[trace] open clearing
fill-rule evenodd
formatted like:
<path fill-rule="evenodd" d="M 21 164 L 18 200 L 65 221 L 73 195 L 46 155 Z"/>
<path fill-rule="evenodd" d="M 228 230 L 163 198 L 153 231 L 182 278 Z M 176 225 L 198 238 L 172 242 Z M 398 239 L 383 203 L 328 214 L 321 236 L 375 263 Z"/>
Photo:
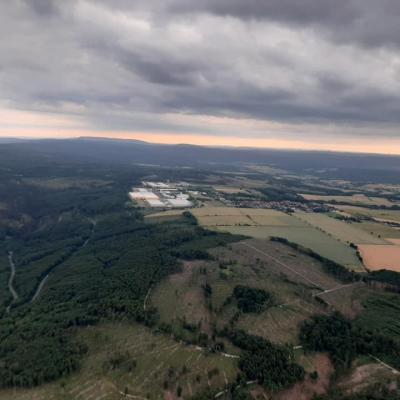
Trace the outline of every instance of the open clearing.
<path fill-rule="evenodd" d="M 341 291 L 343 284 L 324 272 L 322 263 L 281 243 L 264 240 L 257 240 L 253 239 L 232 244 L 225 248 L 219 248 L 212 250 L 212 254 L 218 262 L 226 266 L 221 273 L 210 276 L 208 281 L 213 288 L 212 299 L 213 309 L 217 312 L 216 323 L 222 326 L 229 321 L 235 311 L 233 305 L 224 305 L 226 299 L 231 295 L 235 285 L 242 284 L 263 289 L 271 293 L 274 298 L 275 305 L 259 314 L 242 314 L 237 323 L 238 328 L 264 337 L 276 343 L 298 343 L 298 331 L 300 323 L 312 315 L 324 313 L 329 308 L 337 309 L 351 316 L 356 315 L 360 307 L 354 300 L 358 289 L 357 285 L 344 289 L 348 291 L 348 296 L 338 296 L 324 305 L 316 299 L 319 294 L 329 290 L 333 297 L 336 290 Z"/>
<path fill-rule="evenodd" d="M 185 332 L 182 326 L 183 321 L 192 325 L 199 326 L 201 331 L 211 336 L 210 321 L 210 313 L 206 306 L 206 301 L 202 287 L 206 282 L 207 275 L 204 272 L 204 268 L 212 268 L 212 263 L 204 261 L 185 261 L 183 264 L 183 272 L 172 274 L 166 279 L 154 288 L 148 301 L 157 308 L 159 312 L 161 321 L 172 325 L 174 332 L 178 333 L 182 336 L 187 336 L 186 339 L 191 339 L 190 332 Z"/>
<path fill-rule="evenodd" d="M 400 246 L 396 245 L 359 245 L 358 247 L 365 264 L 368 269 L 371 270 L 387 269 L 395 271 L 400 272 Z"/>
<path fill-rule="evenodd" d="M 298 212 L 294 215 L 301 220 L 315 227 L 345 243 L 368 244 L 388 244 L 385 240 L 381 239 L 370 234 L 363 230 L 357 228 L 357 224 L 352 224 L 335 219 L 320 213 L 312 213 Z"/>
<path fill-rule="evenodd" d="M 363 194 L 356 194 L 349 196 L 334 196 L 324 195 L 304 194 L 300 194 L 304 199 L 312 201 L 331 202 L 331 201 L 347 203 L 357 205 L 383 206 L 389 207 L 396 204 L 385 198 L 377 197 L 368 197 Z"/>
<path fill-rule="evenodd" d="M 388 368 L 372 359 L 371 360 L 372 362 L 355 366 L 352 370 L 350 374 L 347 374 L 339 379 L 338 383 L 338 387 L 345 391 L 346 394 L 353 394 L 358 393 L 376 384 L 383 382 L 392 383 L 396 384 L 396 376 Z"/>
<path fill-rule="evenodd" d="M 212 249 L 213 260 L 184 262 L 183 270 L 168 277 L 152 290 L 148 303 L 158 308 L 160 315 L 160 321 L 171 325 L 173 332 L 188 341 L 200 332 L 210 335 L 212 325 L 220 329 L 228 324 L 237 312 L 237 307 L 231 297 L 236 285 L 245 285 L 265 290 L 273 295 L 274 305 L 259 314 L 240 314 L 234 325 L 238 328 L 265 337 L 273 342 L 282 344 L 287 343 L 298 344 L 298 330 L 301 322 L 315 314 L 323 314 L 332 309 L 337 309 L 349 316 L 355 316 L 361 307 L 355 299 L 360 286 L 352 284 L 343 289 L 343 283 L 327 274 L 320 262 L 284 244 L 267 240 L 251 239 Z M 209 299 L 205 298 L 203 286 L 206 282 L 211 288 L 211 295 Z M 227 352 L 237 354 L 237 350 L 226 341 Z M 198 327 L 198 332 L 185 328 L 187 324 Z M 344 291 L 346 295 L 335 295 L 336 291 Z M 319 294 L 326 297 L 323 302 L 318 300 Z"/>
<path fill-rule="evenodd" d="M 164 335 L 154 334 L 147 328 L 135 324 L 119 323 L 109 323 L 95 327 L 87 328 L 81 333 L 82 337 L 89 346 L 89 356 L 85 359 L 81 371 L 61 380 L 37 388 L 29 389 L 1 390 L 0 395 L 0 400 L 86 400 L 117 400 L 122 398 L 145 399 L 163 399 L 168 390 L 175 394 L 177 386 L 183 387 L 182 398 L 188 398 L 194 393 L 205 389 L 209 386 L 217 390 L 225 387 L 225 375 L 230 382 L 235 378 L 237 372 L 236 359 L 225 357 L 221 355 L 209 354 L 194 346 L 183 345 Z M 117 368 L 110 370 L 105 369 L 104 365 L 111 356 L 118 352 L 126 355 L 126 360 Z M 130 372 L 126 367 L 132 360 L 136 361 L 136 366 Z M 212 370 L 219 371 L 210 378 L 207 373 Z M 168 382 L 168 388 L 164 390 L 164 382 Z M 126 391 L 130 397 L 123 396 Z"/>

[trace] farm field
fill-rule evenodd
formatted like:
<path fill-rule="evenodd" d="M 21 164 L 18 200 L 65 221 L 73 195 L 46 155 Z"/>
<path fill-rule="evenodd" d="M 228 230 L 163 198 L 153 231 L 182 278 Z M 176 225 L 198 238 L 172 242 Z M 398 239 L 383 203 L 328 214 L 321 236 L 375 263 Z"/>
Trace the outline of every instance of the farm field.
<path fill-rule="evenodd" d="M 385 239 L 385 241 L 391 241 L 387 238 L 400 238 L 400 230 L 392 227 L 384 223 L 381 223 L 369 221 L 364 221 L 360 222 L 356 222 L 352 224 L 359 229 L 364 231 L 376 237 Z"/>
<path fill-rule="evenodd" d="M 270 209 L 233 208 L 229 207 L 203 207 L 205 208 L 194 209 L 190 211 L 197 219 L 200 224 L 207 227 L 218 226 L 277 226 L 302 225 L 290 216 L 282 212 Z"/>
<path fill-rule="evenodd" d="M 331 202 L 331 201 L 347 203 L 357 205 L 382 206 L 390 207 L 396 204 L 385 198 L 377 197 L 369 197 L 363 194 L 356 194 L 349 196 L 337 196 L 323 195 L 305 194 L 299 193 L 303 198 L 307 200 L 314 201 Z"/>
<path fill-rule="evenodd" d="M 356 224 L 347 223 L 330 217 L 321 213 L 312 213 L 298 212 L 294 215 L 301 220 L 330 235 L 345 243 L 366 244 L 388 244 L 385 240 L 374 236 L 362 229 L 358 229 Z"/>
<path fill-rule="evenodd" d="M 86 399 L 97 400 L 115 400 L 123 398 L 150 399 L 163 399 L 170 394 L 170 398 L 174 400 L 178 386 L 182 387 L 182 397 L 187 398 L 196 391 L 210 387 L 216 389 L 225 387 L 226 380 L 233 380 L 237 371 L 236 360 L 219 355 L 207 354 L 199 348 L 178 343 L 166 335 L 154 334 L 147 328 L 136 324 L 120 323 L 108 323 L 95 327 L 88 328 L 81 332 L 81 336 L 89 346 L 89 355 L 85 361 L 80 372 L 72 375 L 57 382 L 32 389 L 4 390 L 0 392 L 0 400 L 82 400 Z M 120 363 L 113 368 L 109 368 L 110 360 L 121 357 Z M 209 371 L 214 371 L 210 376 Z"/>
<path fill-rule="evenodd" d="M 274 236 L 281 237 L 310 249 L 323 256 L 352 269 L 364 269 L 354 250 L 345 244 L 334 238 L 322 232 L 299 218 L 271 209 L 253 209 L 222 207 L 205 207 L 191 210 L 191 211 L 201 225 L 211 229 L 249 236 L 254 238 L 267 239 Z M 378 239 L 373 238 L 361 231 L 358 236 L 366 236 L 375 243 Z"/>
<path fill-rule="evenodd" d="M 369 209 L 369 208 L 353 206 L 333 205 L 336 208 L 343 211 L 355 216 L 365 216 L 377 219 L 380 219 L 384 221 L 391 221 L 400 223 L 400 210 L 389 210 Z"/>
<path fill-rule="evenodd" d="M 233 234 L 239 234 L 260 239 L 267 239 L 271 237 L 281 237 L 310 249 L 319 254 L 325 257 L 343 265 L 351 269 L 359 270 L 363 270 L 363 266 L 358 258 L 354 249 L 339 241 L 310 226 L 299 226 L 301 227 L 291 226 L 227 226 L 213 228 L 223 232 L 229 232 Z"/>
<path fill-rule="evenodd" d="M 393 244 L 398 245 L 400 246 L 400 238 L 387 238 L 386 240 Z"/>
<path fill-rule="evenodd" d="M 391 244 L 387 245 L 359 245 L 358 248 L 360 252 L 366 267 L 370 270 L 388 269 L 395 271 L 400 272 L 400 246 Z"/>

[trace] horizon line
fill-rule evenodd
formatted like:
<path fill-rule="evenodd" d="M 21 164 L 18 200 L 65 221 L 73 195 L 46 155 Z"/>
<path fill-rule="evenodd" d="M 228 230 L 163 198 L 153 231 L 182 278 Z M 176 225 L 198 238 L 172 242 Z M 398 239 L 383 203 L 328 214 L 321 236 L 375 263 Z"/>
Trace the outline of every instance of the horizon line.
<path fill-rule="evenodd" d="M 400 156 L 400 150 L 396 153 L 374 151 L 359 151 L 352 149 L 331 149 L 317 146 L 313 147 L 277 146 L 258 145 L 220 144 L 208 144 L 186 141 L 166 141 L 150 140 L 150 136 L 167 137 L 170 135 L 156 135 L 148 134 L 146 139 L 141 138 L 144 135 L 131 135 L 121 134 L 107 135 L 103 136 L 98 134 L 92 135 L 86 133 L 79 135 L 67 135 L 63 136 L 49 135 L 40 136 L 34 135 L 0 135 L 0 138 L 7 139 L 34 141 L 37 140 L 75 140 L 73 139 L 112 140 L 141 141 L 147 144 L 163 145 L 192 146 L 215 148 L 242 149 L 255 150 L 267 150 L 288 151 L 311 152 L 345 153 L 352 154 L 357 154 L 391 156 Z M 195 135 L 199 137 L 203 135 Z"/>

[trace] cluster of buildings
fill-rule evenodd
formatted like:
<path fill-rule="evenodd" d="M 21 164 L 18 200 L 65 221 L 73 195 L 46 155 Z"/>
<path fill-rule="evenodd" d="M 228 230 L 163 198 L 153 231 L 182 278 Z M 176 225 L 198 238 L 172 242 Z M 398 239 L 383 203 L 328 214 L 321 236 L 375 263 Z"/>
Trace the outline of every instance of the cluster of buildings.
<path fill-rule="evenodd" d="M 309 202 L 299 202 L 288 200 L 284 200 L 274 201 L 246 199 L 244 200 L 238 200 L 230 201 L 232 200 L 219 199 L 227 206 L 245 208 L 273 209 L 287 213 L 298 211 L 311 212 L 328 212 L 333 210 L 333 207 L 324 204 Z"/>
<path fill-rule="evenodd" d="M 146 206 L 157 208 L 185 208 L 190 207 L 194 204 L 189 200 L 190 194 L 184 192 L 180 187 L 185 186 L 184 182 L 175 185 L 162 182 L 143 181 L 143 187 L 139 188 L 134 188 L 129 194 L 130 199 L 139 203 L 144 202 Z"/>

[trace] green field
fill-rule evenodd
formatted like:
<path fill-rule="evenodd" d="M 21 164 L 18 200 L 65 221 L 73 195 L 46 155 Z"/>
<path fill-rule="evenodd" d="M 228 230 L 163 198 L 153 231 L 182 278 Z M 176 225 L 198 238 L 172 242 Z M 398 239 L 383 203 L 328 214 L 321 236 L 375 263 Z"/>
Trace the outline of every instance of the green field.
<path fill-rule="evenodd" d="M 351 269 L 360 270 L 364 269 L 354 250 L 345 244 L 337 240 L 310 226 L 297 227 L 295 226 L 282 227 L 266 226 L 227 226 L 225 227 L 214 228 L 222 232 L 229 232 L 233 234 L 239 234 L 261 239 L 267 239 L 270 237 L 281 237 L 310 249 L 319 254 Z"/>
<path fill-rule="evenodd" d="M 358 258 L 354 249 L 350 248 L 346 242 L 353 238 L 375 243 L 380 239 L 346 224 L 318 214 L 297 213 L 295 217 L 272 209 L 257 209 L 222 207 L 206 207 L 191 210 L 192 214 L 196 217 L 199 223 L 207 228 L 234 234 L 239 234 L 255 238 L 267 239 L 271 237 L 281 237 L 310 249 L 319 254 L 351 269 L 363 270 L 362 264 Z M 339 237 L 341 229 L 345 232 L 340 240 L 333 236 L 332 231 Z M 323 225 L 329 232 L 317 227 Z"/>
<path fill-rule="evenodd" d="M 361 230 L 363 230 L 377 237 L 386 238 L 400 238 L 400 229 L 396 229 L 382 223 L 378 223 L 369 221 L 364 221 L 359 223 L 354 223 L 354 226 Z"/>
<path fill-rule="evenodd" d="M 367 244 L 387 244 L 387 242 L 361 229 L 358 229 L 358 224 L 349 223 L 338 220 L 321 213 L 312 213 L 298 212 L 294 215 L 301 220 L 337 239 L 344 243 Z"/>
<path fill-rule="evenodd" d="M 400 223 L 400 210 L 387 210 L 371 209 L 363 207 L 351 206 L 345 206 L 339 205 L 341 206 L 334 206 L 338 209 L 348 213 L 355 216 L 365 216 L 373 218 L 391 221 L 398 222 Z"/>

